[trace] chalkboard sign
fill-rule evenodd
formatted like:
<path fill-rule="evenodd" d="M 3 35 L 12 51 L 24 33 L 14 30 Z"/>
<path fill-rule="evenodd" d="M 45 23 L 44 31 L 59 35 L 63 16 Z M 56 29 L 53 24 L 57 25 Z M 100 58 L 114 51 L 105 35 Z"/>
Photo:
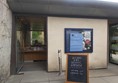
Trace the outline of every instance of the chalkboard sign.
<path fill-rule="evenodd" d="M 72 83 L 70 82 L 81 83 L 88 83 L 88 56 L 86 55 L 67 55 L 67 82 L 65 83 Z"/>

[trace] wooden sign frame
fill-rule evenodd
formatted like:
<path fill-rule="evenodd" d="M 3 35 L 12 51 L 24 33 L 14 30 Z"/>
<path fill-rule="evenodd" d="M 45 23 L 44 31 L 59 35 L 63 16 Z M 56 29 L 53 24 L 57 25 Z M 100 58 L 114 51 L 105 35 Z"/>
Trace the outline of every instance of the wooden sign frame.
<path fill-rule="evenodd" d="M 66 57 L 66 82 L 64 83 L 84 83 L 82 82 L 78 82 L 68 81 L 68 58 L 71 54 L 72 57 L 72 55 L 77 56 L 86 56 L 87 58 L 87 68 L 86 66 L 87 70 L 87 75 L 86 73 L 87 77 L 86 76 L 87 80 L 87 83 L 89 83 L 89 66 L 88 57 L 88 53 L 68 53 Z"/>

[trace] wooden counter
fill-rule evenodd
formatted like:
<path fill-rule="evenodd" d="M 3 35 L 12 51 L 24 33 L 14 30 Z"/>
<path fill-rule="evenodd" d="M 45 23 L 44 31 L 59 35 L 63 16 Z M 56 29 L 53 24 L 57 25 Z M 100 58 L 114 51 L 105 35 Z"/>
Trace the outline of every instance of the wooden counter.
<path fill-rule="evenodd" d="M 24 59 L 25 61 L 32 60 L 47 60 L 47 51 L 45 50 L 39 50 L 35 51 L 31 50 L 27 50 L 29 51 L 24 51 Z"/>

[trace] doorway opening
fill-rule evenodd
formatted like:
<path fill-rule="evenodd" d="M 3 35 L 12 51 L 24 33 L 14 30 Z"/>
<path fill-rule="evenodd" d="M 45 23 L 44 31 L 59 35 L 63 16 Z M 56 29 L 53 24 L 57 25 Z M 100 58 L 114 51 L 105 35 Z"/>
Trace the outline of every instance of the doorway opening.
<path fill-rule="evenodd" d="M 37 17 L 23 16 L 17 16 L 16 19 L 16 29 L 17 27 L 16 32 L 16 71 L 19 72 L 20 70 L 23 71 L 34 71 L 45 70 L 46 72 L 47 68 L 47 29 L 46 25 L 47 21 L 47 18 L 42 16 Z"/>
<path fill-rule="evenodd" d="M 118 66 L 118 19 L 110 19 L 109 22 L 109 62 L 115 64 L 117 64 Z"/>

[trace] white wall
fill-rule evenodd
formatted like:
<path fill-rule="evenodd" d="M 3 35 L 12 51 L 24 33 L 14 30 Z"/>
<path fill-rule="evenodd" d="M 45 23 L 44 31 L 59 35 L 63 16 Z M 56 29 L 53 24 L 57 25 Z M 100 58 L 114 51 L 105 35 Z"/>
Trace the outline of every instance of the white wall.
<path fill-rule="evenodd" d="M 58 71 L 58 52 L 57 54 L 58 49 L 61 49 L 62 50 L 62 54 L 63 62 L 62 60 L 63 66 L 63 70 L 65 70 L 66 66 L 66 56 L 64 52 L 64 28 L 93 28 L 93 53 L 90 53 L 89 56 L 89 65 L 90 69 L 103 68 L 107 68 L 107 19 L 87 19 L 83 18 L 85 19 L 79 18 L 72 18 L 56 17 L 48 17 L 48 71 Z"/>
<path fill-rule="evenodd" d="M 10 62 L 11 48 L 11 37 L 12 23 L 12 14 L 7 4 L 6 0 L 0 0 L 0 83 L 5 83 L 5 80 L 9 77 L 10 73 Z"/>

